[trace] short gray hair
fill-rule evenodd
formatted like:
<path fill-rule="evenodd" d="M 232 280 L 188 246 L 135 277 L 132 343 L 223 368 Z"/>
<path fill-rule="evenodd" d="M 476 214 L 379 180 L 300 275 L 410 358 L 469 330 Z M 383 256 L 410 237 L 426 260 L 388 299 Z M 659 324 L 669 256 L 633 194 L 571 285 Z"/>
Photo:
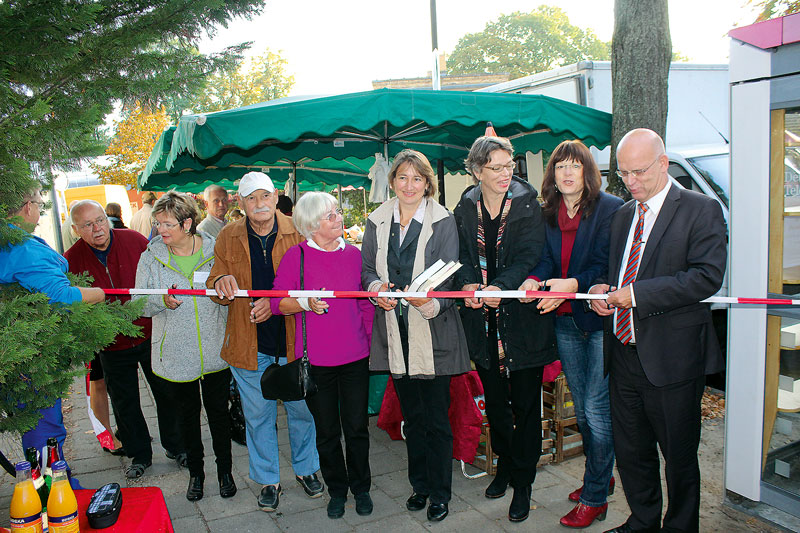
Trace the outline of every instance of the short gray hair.
<path fill-rule="evenodd" d="M 174 190 L 170 190 L 158 199 L 153 206 L 152 217 L 160 213 L 164 213 L 174 216 L 181 226 L 184 220 L 189 219 L 192 221 L 190 232 L 193 236 L 195 234 L 199 216 L 199 209 L 196 202 L 192 197 L 185 193 L 178 192 Z"/>
<path fill-rule="evenodd" d="M 41 184 L 38 182 L 32 182 L 31 184 L 23 189 L 23 193 L 21 197 L 18 201 L 19 203 L 8 211 L 10 215 L 19 215 L 28 202 L 33 201 L 34 198 L 38 193 L 41 197 Z"/>
<path fill-rule="evenodd" d="M 294 208 L 292 217 L 294 225 L 301 234 L 307 239 L 311 239 L 311 235 L 319 229 L 321 219 L 331 207 L 337 206 L 338 203 L 335 197 L 325 192 L 307 192 L 299 199 Z"/>
<path fill-rule="evenodd" d="M 489 161 L 493 152 L 497 150 L 503 150 L 513 157 L 513 147 L 509 139 L 501 137 L 489 136 L 481 136 L 475 140 L 471 147 L 467 158 L 465 162 L 466 171 L 473 176 L 474 184 L 478 183 L 477 176 L 480 171 Z"/>
<path fill-rule="evenodd" d="M 207 203 L 210 195 L 213 191 L 219 190 L 223 192 L 227 199 L 228 191 L 224 188 L 217 184 L 211 184 L 204 189 L 203 194 L 203 198 Z"/>
<path fill-rule="evenodd" d="M 74 201 L 70 207 L 69 214 L 70 218 L 74 224 L 75 221 L 74 214 L 79 210 L 85 206 L 90 205 L 97 206 L 103 214 L 107 216 L 106 212 L 102 205 L 98 202 L 94 200 L 89 199 L 80 200 Z"/>

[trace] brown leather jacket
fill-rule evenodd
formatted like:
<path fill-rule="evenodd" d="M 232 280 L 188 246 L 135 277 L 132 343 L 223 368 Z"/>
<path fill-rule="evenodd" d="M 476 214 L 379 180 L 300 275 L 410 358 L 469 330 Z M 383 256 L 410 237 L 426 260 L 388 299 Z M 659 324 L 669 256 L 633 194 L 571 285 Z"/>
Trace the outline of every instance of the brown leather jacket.
<path fill-rule="evenodd" d="M 236 298 L 232 301 L 212 297 L 214 301 L 223 305 L 230 305 L 221 357 L 232 366 L 253 371 L 257 370 L 257 340 L 256 325 L 250 322 L 250 298 Z M 224 226 L 217 239 L 215 249 L 215 263 L 206 282 L 208 288 L 212 290 L 214 281 L 224 275 L 234 275 L 240 290 L 252 290 L 250 253 L 245 221 L 246 217 Z M 276 272 L 281 259 L 288 249 L 304 240 L 294 227 L 292 219 L 276 211 L 277 234 L 272 252 L 273 267 Z M 293 315 L 285 316 L 287 353 L 288 361 L 292 361 L 294 357 L 295 324 Z"/>

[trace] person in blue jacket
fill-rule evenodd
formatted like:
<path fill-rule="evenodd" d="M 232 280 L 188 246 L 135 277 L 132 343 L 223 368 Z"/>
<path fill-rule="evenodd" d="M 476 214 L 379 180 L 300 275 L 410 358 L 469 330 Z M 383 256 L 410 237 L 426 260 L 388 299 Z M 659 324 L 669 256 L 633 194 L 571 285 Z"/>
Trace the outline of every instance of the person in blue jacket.
<path fill-rule="evenodd" d="M 86 288 L 72 286 L 65 273 L 68 266 L 66 259 L 55 251 L 42 239 L 30 234 L 24 241 L 0 249 L 0 284 L 17 283 L 31 292 L 41 292 L 48 296 L 50 303 L 70 304 L 81 300 L 91 303 L 104 301 L 103 289 L 90 287 Z M 41 410 L 42 416 L 37 426 L 22 435 L 23 450 L 33 446 L 40 451 L 45 447 L 47 438 L 56 436 L 60 449 L 66 437 L 66 433 L 61 410 L 61 399 L 56 399 L 53 406 Z M 38 222 L 44 203 L 38 187 L 23 196 L 21 204 L 10 211 L 10 215 L 21 217 L 25 225 L 34 228 Z M 20 229 L 11 224 L 12 228 Z"/>
<path fill-rule="evenodd" d="M 546 168 L 542 186 L 543 214 L 545 219 L 546 242 L 540 261 L 519 289 L 526 290 L 549 290 L 557 292 L 586 292 L 597 279 L 607 275 L 611 218 L 623 203 L 620 198 L 601 192 L 601 175 L 588 148 L 579 141 L 563 141 L 554 151 Z M 577 502 L 577 506 L 560 520 L 562 525 L 575 528 L 588 527 L 596 519 L 604 519 L 607 509 L 607 495 L 613 492 L 614 482 L 612 475 L 614 452 L 607 378 L 603 369 L 603 323 L 600 317 L 578 300 L 542 299 L 536 304 L 541 313 L 555 312 L 555 329 L 559 356 L 573 397 L 577 421 L 582 434 L 586 460 L 583 486 L 570 494 L 568 499 Z"/>

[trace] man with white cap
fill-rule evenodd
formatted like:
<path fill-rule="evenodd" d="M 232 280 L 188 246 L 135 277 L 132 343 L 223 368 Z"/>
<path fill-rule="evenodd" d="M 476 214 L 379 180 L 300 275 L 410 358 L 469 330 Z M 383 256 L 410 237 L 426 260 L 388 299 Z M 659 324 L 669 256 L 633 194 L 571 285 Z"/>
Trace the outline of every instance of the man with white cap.
<path fill-rule="evenodd" d="M 239 205 L 245 210 L 245 217 L 224 226 L 217 239 L 215 249 L 215 263 L 206 282 L 208 287 L 216 290 L 218 303 L 229 306 L 228 320 L 221 357 L 229 363 L 240 392 L 246 423 L 246 435 L 249 457 L 249 476 L 263 486 L 258 499 L 259 509 L 269 512 L 276 511 L 281 493 L 276 425 L 277 402 L 263 399 L 260 387 L 260 378 L 265 369 L 276 360 L 282 364 L 294 359 L 294 315 L 272 317 L 268 298 L 234 298 L 236 290 L 272 290 L 275 273 L 286 250 L 304 240 L 289 218 L 275 209 L 278 195 L 270 178 L 262 172 L 250 172 L 243 176 L 238 187 Z M 292 450 L 292 462 L 297 481 L 310 498 L 322 496 L 323 487 L 316 474 L 319 466 L 314 422 L 305 401 L 283 402 L 287 412 L 289 438 Z"/>

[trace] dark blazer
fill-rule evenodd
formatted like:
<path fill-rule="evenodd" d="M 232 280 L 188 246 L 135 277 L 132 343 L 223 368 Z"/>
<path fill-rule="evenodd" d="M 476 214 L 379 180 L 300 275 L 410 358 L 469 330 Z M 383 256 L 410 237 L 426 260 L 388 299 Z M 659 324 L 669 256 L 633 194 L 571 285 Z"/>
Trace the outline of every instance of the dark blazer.
<path fill-rule="evenodd" d="M 727 262 L 726 226 L 720 205 L 709 197 L 671 185 L 668 194 L 645 246 L 636 279 L 633 284 L 636 305 L 632 314 L 638 355 L 647 378 L 656 386 L 663 386 L 722 371 L 724 363 L 712 324 L 710 306 L 698 302 L 715 294 L 721 286 Z M 617 284 L 628 233 L 633 219 L 636 202 L 631 200 L 618 210 L 611 222 L 608 283 L 613 286 Z M 606 317 L 605 367 L 607 373 L 613 332 L 613 315 Z"/>
<path fill-rule="evenodd" d="M 581 219 L 575 237 L 567 272 L 567 278 L 575 278 L 578 282 L 578 292 L 585 293 L 597 279 L 606 276 L 608 269 L 610 226 L 612 217 L 623 203 L 622 199 L 600 191 L 592 212 L 589 217 Z M 545 223 L 546 241 L 540 261 L 530 274 L 540 280 L 562 277 L 561 251 L 562 243 L 562 233 L 558 226 Z M 572 306 L 573 318 L 577 326 L 584 331 L 599 331 L 603 329 L 603 319 L 591 310 L 587 311 L 581 301 L 573 301 Z"/>
<path fill-rule="evenodd" d="M 506 222 L 506 228 L 500 248 L 497 252 L 498 262 L 495 279 L 488 280 L 488 284 L 497 286 L 502 290 L 516 290 L 539 260 L 544 242 L 544 223 L 541 210 L 537 200 L 537 191 L 527 182 L 515 176 L 509 187 L 512 197 L 512 204 Z M 557 359 L 552 316 L 542 315 L 531 305 L 524 305 L 515 299 L 501 301 L 498 329 L 507 359 L 508 366 L 511 371 L 543 366 Z M 477 231 L 478 227 L 477 202 L 480 196 L 480 187 L 476 185 L 465 191 L 454 211 L 459 233 L 459 259 L 463 266 L 455 275 L 455 286 L 458 291 L 465 284 L 482 283 L 477 246 Z M 489 356 L 483 309 L 473 309 L 466 307 L 461 300 L 459 306 L 471 359 L 483 368 L 489 368 Z"/>

